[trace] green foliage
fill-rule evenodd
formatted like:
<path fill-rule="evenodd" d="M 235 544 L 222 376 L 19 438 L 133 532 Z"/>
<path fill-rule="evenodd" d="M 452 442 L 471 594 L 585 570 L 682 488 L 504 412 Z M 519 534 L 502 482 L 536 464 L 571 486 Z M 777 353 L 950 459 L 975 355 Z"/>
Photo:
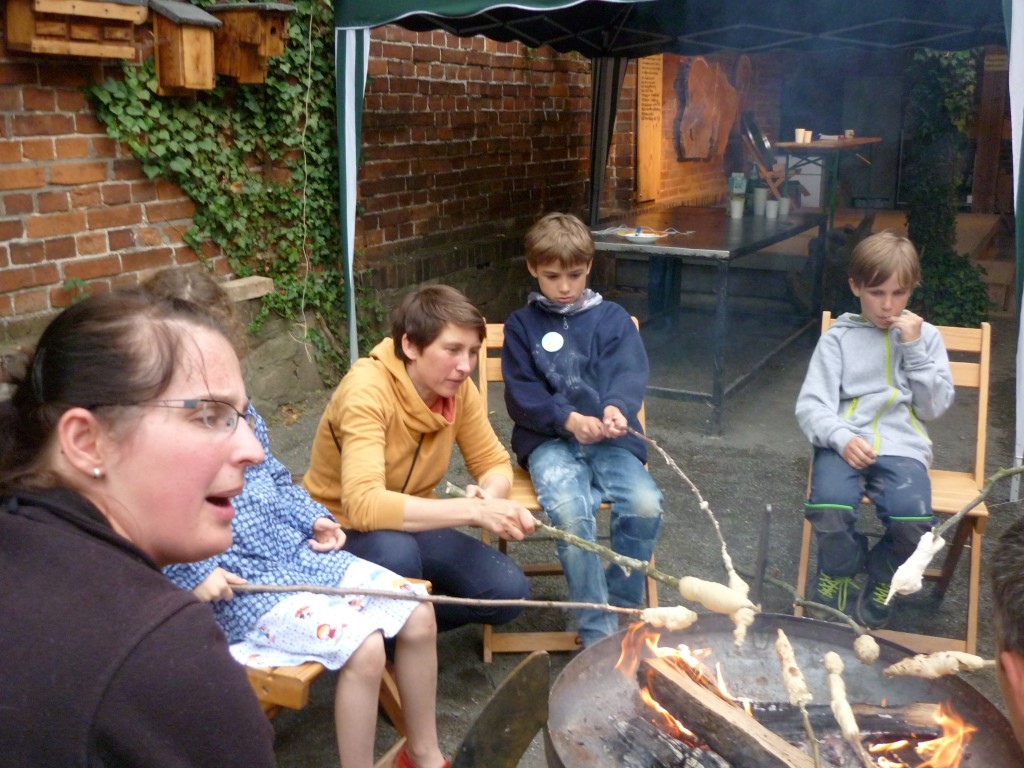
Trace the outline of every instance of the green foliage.
<path fill-rule="evenodd" d="M 973 113 L 976 82 L 976 57 L 974 52 L 945 52 L 923 50 L 916 52 L 908 71 L 911 93 L 906 116 L 912 139 L 908 153 L 906 195 L 907 199 L 908 234 L 921 256 L 923 277 L 921 287 L 914 295 L 915 306 L 934 324 L 976 326 L 986 318 L 990 302 L 979 269 L 955 251 L 959 187 L 966 156 L 966 130 Z"/>
<path fill-rule="evenodd" d="M 257 326 L 271 310 L 293 319 L 308 311 L 319 318 L 319 328 L 309 332 L 326 380 L 336 380 L 347 360 L 347 343 L 332 336 L 347 329 L 344 282 L 338 214 L 338 186 L 332 6 L 312 0 L 296 0 L 296 12 L 290 16 L 289 42 L 284 56 L 271 59 L 265 84 L 240 86 L 222 78 L 215 90 L 187 98 L 158 98 L 154 63 L 150 59 L 141 66 L 123 65 L 123 80 L 108 79 L 87 89 L 97 113 L 110 136 L 127 145 L 148 177 L 174 181 L 195 203 L 194 225 L 183 237 L 198 251 L 206 240 L 218 244 L 237 276 L 260 275 L 272 277 L 277 291 L 266 298 Z M 360 338 L 371 337 L 367 323 L 361 318 Z M 361 296 L 364 305 L 373 301 Z"/>
<path fill-rule="evenodd" d="M 986 287 L 981 278 L 982 270 L 967 257 L 950 250 L 924 260 L 929 270 L 924 274 L 921 286 L 914 293 L 914 303 L 919 312 L 935 324 L 969 327 L 979 327 L 981 322 L 985 320 L 991 303 Z"/>
<path fill-rule="evenodd" d="M 75 304 L 83 300 L 89 296 L 88 286 L 86 282 L 80 278 L 71 278 L 64 282 L 63 289 L 71 295 L 71 303 Z"/>

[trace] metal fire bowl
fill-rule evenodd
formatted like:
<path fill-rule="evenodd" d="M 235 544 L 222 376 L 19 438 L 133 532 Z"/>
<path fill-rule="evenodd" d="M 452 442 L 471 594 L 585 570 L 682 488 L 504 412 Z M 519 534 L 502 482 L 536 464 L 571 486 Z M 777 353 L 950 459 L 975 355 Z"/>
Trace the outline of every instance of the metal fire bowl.
<path fill-rule="evenodd" d="M 950 703 L 959 715 L 978 728 L 961 763 L 962 768 L 1006 768 L 1024 765 L 1024 756 L 1005 717 L 977 690 L 956 675 L 932 681 L 906 677 L 886 679 L 881 670 L 914 652 L 879 638 L 880 658 L 870 667 L 859 662 L 852 653 L 853 630 L 837 624 L 779 614 L 759 614 L 742 648 L 733 646 L 733 625 L 728 616 L 708 613 L 686 631 L 662 633 L 659 646 L 688 645 L 691 649 L 712 648 L 709 664 L 720 663 L 732 695 L 763 702 L 788 702 L 775 649 L 778 628 L 785 630 L 816 703 L 829 704 L 827 674 L 821 662 L 826 651 L 836 651 L 845 663 L 844 679 L 850 703 L 902 705 L 919 702 Z M 546 740 L 547 761 L 550 768 L 618 768 L 613 751 L 605 747 L 619 739 L 613 723 L 642 716 L 646 707 L 640 699 L 636 682 L 615 670 L 625 632 L 621 631 L 580 652 L 557 677 L 550 692 Z"/>

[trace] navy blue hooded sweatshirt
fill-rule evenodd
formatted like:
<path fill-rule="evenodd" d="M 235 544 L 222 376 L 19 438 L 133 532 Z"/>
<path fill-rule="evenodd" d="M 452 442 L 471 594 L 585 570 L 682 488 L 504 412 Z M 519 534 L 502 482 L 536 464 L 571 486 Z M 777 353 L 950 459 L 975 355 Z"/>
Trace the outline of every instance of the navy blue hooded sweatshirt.
<path fill-rule="evenodd" d="M 527 467 L 530 453 L 539 445 L 553 439 L 569 439 L 574 436 L 563 426 L 573 411 L 602 419 L 605 405 L 617 406 L 633 429 L 642 432 L 637 416 L 642 403 L 649 372 L 648 361 L 641 338 L 629 314 L 618 304 L 603 301 L 576 314 L 561 315 L 548 312 L 534 303 L 514 312 L 505 323 L 502 362 L 506 406 L 513 421 L 512 448 L 521 466 Z M 629 434 L 609 442 L 627 449 L 646 464 L 646 444 Z"/>

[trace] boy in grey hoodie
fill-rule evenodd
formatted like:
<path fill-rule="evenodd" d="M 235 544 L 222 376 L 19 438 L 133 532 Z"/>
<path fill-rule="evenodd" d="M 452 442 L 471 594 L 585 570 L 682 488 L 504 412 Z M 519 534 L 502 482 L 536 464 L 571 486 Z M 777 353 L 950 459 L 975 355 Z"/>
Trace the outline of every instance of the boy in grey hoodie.
<path fill-rule="evenodd" d="M 886 230 L 864 239 L 852 252 L 849 268 L 849 288 L 860 301 L 861 314 L 844 313 L 818 342 L 796 404 L 796 415 L 802 430 L 814 447 L 810 495 L 804 514 L 815 530 L 819 569 L 813 600 L 844 611 L 856 590 L 854 578 L 864 569 L 868 579 L 856 602 L 854 618 L 871 629 L 886 626 L 891 616 L 891 605 L 884 605 L 892 575 L 914 550 L 921 535 L 933 526 L 929 469 L 932 457 L 931 444 L 923 423 L 941 416 L 953 402 L 954 387 L 948 359 L 939 331 L 905 308 L 921 277 L 918 255 L 910 241 Z M 854 529 L 862 496 L 870 498 L 886 531 L 870 552 L 866 537 Z"/>

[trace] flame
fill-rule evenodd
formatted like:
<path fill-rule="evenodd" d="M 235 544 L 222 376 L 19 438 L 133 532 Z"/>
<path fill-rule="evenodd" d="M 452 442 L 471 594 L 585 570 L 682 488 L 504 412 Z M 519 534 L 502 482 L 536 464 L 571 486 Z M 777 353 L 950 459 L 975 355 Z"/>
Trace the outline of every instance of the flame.
<path fill-rule="evenodd" d="M 919 743 L 915 749 L 920 756 L 927 759 L 917 768 L 959 768 L 964 748 L 968 745 L 977 728 L 965 722 L 953 709 L 951 705 L 939 704 L 934 717 L 942 729 L 943 735 L 935 739 Z"/>
<path fill-rule="evenodd" d="M 967 723 L 948 705 L 939 704 L 934 715 L 935 722 L 942 728 L 943 735 L 934 739 L 913 743 L 906 738 L 894 742 L 873 744 L 867 748 L 872 755 L 880 755 L 877 763 L 880 768 L 906 768 L 911 765 L 915 768 L 958 768 L 961 762 L 964 749 L 969 743 L 976 727 Z M 902 752 L 908 756 L 914 753 L 925 762 L 910 762 L 896 753 Z"/>
<path fill-rule="evenodd" d="M 752 703 L 749 699 L 735 697 L 729 689 L 720 663 L 716 661 L 714 672 L 704 663 L 713 653 L 710 649 L 691 649 L 683 643 L 674 648 L 658 646 L 661 634 L 653 631 L 645 623 L 637 623 L 630 626 L 622 643 L 621 654 L 614 668 L 629 679 L 635 675 L 641 659 L 653 656 L 669 660 L 680 670 L 727 702 L 742 707 L 748 714 L 752 714 Z M 941 727 L 943 735 L 931 740 L 916 742 L 906 738 L 891 742 L 874 744 L 867 746 L 878 768 L 959 768 L 965 750 L 977 728 L 967 723 L 948 705 L 939 704 L 934 715 L 935 722 Z M 701 742 L 700 738 L 669 712 L 652 696 L 648 686 L 642 686 L 640 692 L 641 700 L 661 719 L 663 729 L 674 737 L 695 746 Z"/>
<path fill-rule="evenodd" d="M 649 688 L 645 686 L 640 689 L 640 696 L 644 703 L 655 712 L 663 718 L 667 731 L 676 738 L 681 739 L 690 743 L 696 743 L 698 737 L 663 707 L 660 704 L 651 694 Z"/>

